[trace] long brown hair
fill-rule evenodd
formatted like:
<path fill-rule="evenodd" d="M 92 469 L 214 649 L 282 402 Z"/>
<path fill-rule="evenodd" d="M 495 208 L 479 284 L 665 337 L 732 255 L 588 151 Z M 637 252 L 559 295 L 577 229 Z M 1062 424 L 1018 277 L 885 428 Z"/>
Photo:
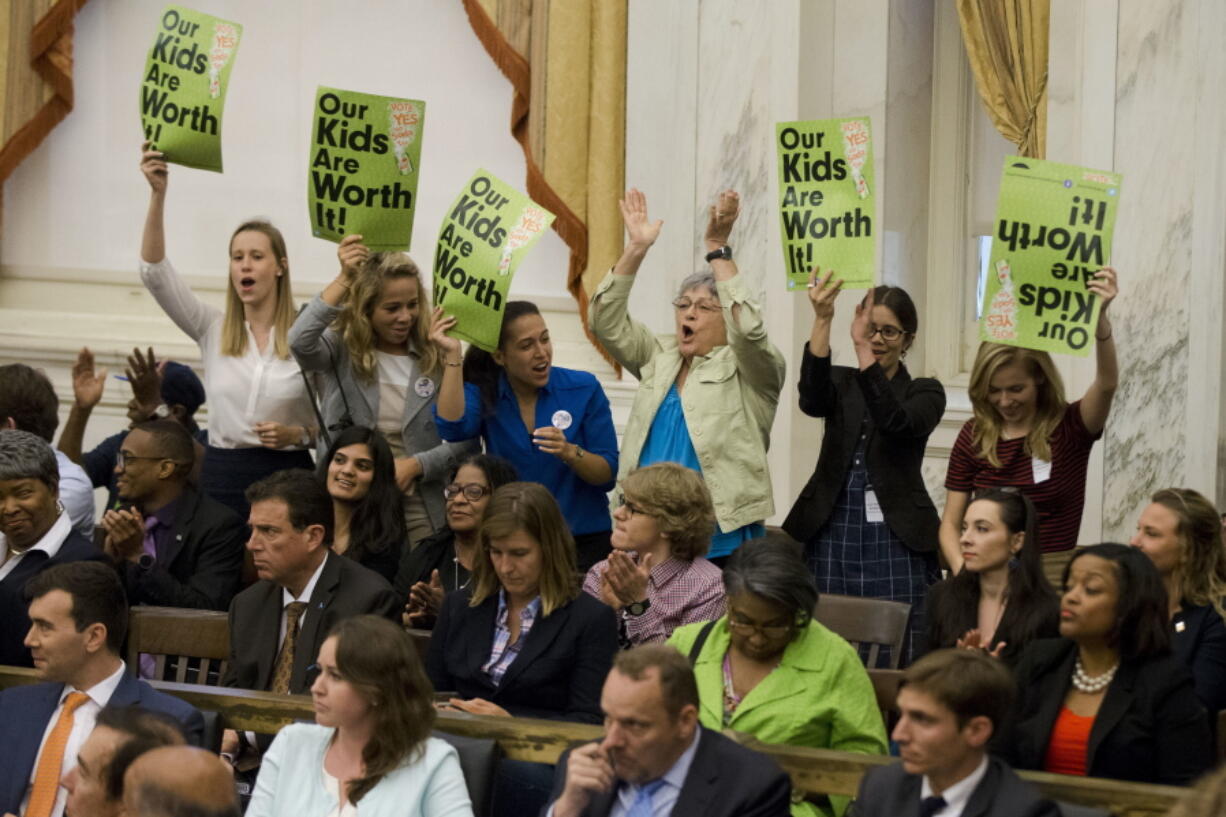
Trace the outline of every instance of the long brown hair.
<path fill-rule="evenodd" d="M 972 370 L 968 393 L 971 400 L 975 421 L 972 442 L 979 455 L 995 468 L 1002 466 L 996 450 L 1001 434 L 1001 417 L 988 400 L 989 382 L 1001 368 L 1015 363 L 1023 366 L 1036 383 L 1037 397 L 1034 421 L 1024 443 L 1025 453 L 1043 460 L 1051 460 L 1050 437 L 1060 422 L 1067 407 L 1062 381 L 1049 353 L 985 342 L 980 345 Z"/>
<path fill-rule="evenodd" d="M 574 540 L 556 501 L 545 487 L 536 482 L 511 482 L 495 490 L 485 512 L 480 533 L 481 555 L 474 564 L 474 581 L 470 605 L 476 607 L 500 590 L 501 586 L 489 555 L 491 539 L 504 539 L 521 531 L 535 540 L 542 550 L 542 570 L 539 585 L 542 617 L 547 616 L 575 599 L 580 594 L 576 575 L 576 550 Z"/>
<path fill-rule="evenodd" d="M 290 359 L 288 332 L 294 321 L 295 315 L 286 244 L 281 232 L 267 220 L 254 219 L 240 224 L 231 235 L 230 248 L 238 234 L 248 231 L 263 233 L 269 240 L 272 254 L 277 262 L 279 273 L 275 285 L 276 304 L 273 319 L 273 337 L 275 353 L 279 359 Z M 244 306 L 234 286 L 233 277 L 227 274 L 227 291 L 221 341 L 221 350 L 223 355 L 240 357 L 245 354 L 248 340 L 247 336 Z"/>
<path fill-rule="evenodd" d="M 1222 618 L 1226 620 L 1226 611 L 1223 606 L 1223 598 L 1226 594 L 1226 556 L 1223 552 L 1223 542 L 1221 522 L 1217 509 L 1202 494 L 1190 489 L 1170 488 L 1159 490 L 1151 497 L 1151 501 L 1168 509 L 1177 517 L 1176 534 L 1183 548 L 1184 560 L 1181 570 L 1180 589 L 1181 598 L 1197 606 L 1211 605 Z"/>
<path fill-rule="evenodd" d="M 420 758 L 435 721 L 436 714 L 433 704 L 433 688 L 416 649 L 405 631 L 399 626 L 380 616 L 360 615 L 343 620 L 332 629 L 328 637 L 336 637 L 336 659 L 338 672 L 366 701 L 376 715 L 373 733 L 361 752 L 365 776 L 349 781 L 348 798 L 356 803 L 390 772 Z"/>
<path fill-rule="evenodd" d="M 431 300 L 418 266 L 406 253 L 372 253 L 359 270 L 346 297 L 346 307 L 337 318 L 336 328 L 346 344 L 354 372 L 363 381 L 374 382 L 377 372 L 375 349 L 376 341 L 370 319 L 382 296 L 384 283 L 401 278 L 412 278 L 418 282 L 419 312 L 410 334 L 409 349 L 417 359 L 422 373 L 436 378 L 441 370 L 442 357 L 438 349 L 429 339 L 431 324 Z"/>

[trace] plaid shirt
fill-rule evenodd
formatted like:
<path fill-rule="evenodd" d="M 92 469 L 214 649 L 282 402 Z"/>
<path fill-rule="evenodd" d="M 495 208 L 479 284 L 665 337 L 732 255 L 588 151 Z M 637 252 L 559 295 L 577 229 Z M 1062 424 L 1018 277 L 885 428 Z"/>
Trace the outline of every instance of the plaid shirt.
<path fill-rule="evenodd" d="M 689 562 L 670 557 L 652 569 L 648 581 L 648 599 L 651 605 L 641 616 L 631 616 L 623 610 L 621 616 L 625 638 L 632 645 L 665 641 L 674 629 L 684 624 L 718 619 L 725 613 L 725 601 L 721 570 L 701 556 Z M 606 559 L 593 566 L 585 576 L 583 591 L 600 600 L 600 590 L 608 563 Z"/>
<path fill-rule="evenodd" d="M 506 671 L 518 655 L 540 611 L 541 601 L 538 595 L 520 612 L 520 630 L 519 637 L 514 643 L 510 643 L 510 629 L 508 625 L 508 609 L 504 590 L 500 590 L 498 607 L 495 624 L 495 632 L 490 658 L 482 667 L 482 671 L 489 675 L 495 687 L 499 686 Z"/>

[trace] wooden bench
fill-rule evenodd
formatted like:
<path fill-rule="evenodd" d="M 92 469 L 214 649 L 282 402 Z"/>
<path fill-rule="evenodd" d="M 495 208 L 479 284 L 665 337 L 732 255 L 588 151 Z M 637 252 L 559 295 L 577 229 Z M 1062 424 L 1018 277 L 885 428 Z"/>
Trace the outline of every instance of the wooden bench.
<path fill-rule="evenodd" d="M 488 717 L 449 712 L 440 714 L 435 728 L 448 733 L 496 739 L 505 755 L 516 760 L 555 763 L 562 752 L 574 743 L 598 738 L 603 730 L 591 725 L 533 719 Z M 218 712 L 227 728 L 273 734 L 283 726 L 296 721 L 313 721 L 314 713 L 310 698 L 167 682 L 154 682 L 154 686 L 200 708 Z M 1118 817 L 1162 817 L 1188 790 L 1175 787 L 1024 771 L 1020 773 L 1050 798 L 1107 810 Z M 750 742 L 751 747 L 773 757 L 791 777 L 795 789 L 805 792 L 855 796 L 863 773 L 869 768 L 894 762 L 891 758 Z M 0 689 L 38 681 L 33 670 L 0 666 Z"/>
<path fill-rule="evenodd" d="M 140 653 L 151 656 L 155 664 L 153 678 L 167 679 L 167 667 L 171 667 L 170 676 L 175 682 L 203 684 L 213 681 L 219 682 L 225 671 L 229 653 L 229 630 L 227 613 L 216 611 L 138 605 L 130 609 L 126 659 L 129 667 L 137 667 Z"/>

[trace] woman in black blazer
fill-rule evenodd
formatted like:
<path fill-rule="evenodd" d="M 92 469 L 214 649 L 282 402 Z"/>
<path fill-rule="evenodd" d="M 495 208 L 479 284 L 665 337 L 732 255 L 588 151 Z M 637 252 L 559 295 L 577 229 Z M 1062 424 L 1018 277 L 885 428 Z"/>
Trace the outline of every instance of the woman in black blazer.
<path fill-rule="evenodd" d="M 832 272 L 819 279 L 812 273 L 808 291 L 815 318 L 810 340 L 804 348 L 799 389 L 801 411 L 826 420 L 817 468 L 783 524 L 785 530 L 803 544 L 820 592 L 888 599 L 911 603 L 910 636 L 904 645 L 903 666 L 918 645 L 927 588 L 940 577 L 937 559 L 939 517 L 922 479 L 921 466 L 928 437 L 940 420 L 946 403 L 942 385 L 933 378 L 912 379 L 902 361 L 918 330 L 917 310 L 907 292 L 897 287 L 876 286 L 857 308 L 851 331 L 857 359 L 857 367 L 831 366 L 830 332 L 835 302 L 843 281 L 831 281 Z"/>
<path fill-rule="evenodd" d="M 1063 638 L 1037 641 L 1024 650 L 1016 672 L 1019 694 L 1015 722 L 997 743 L 997 750 L 1013 767 L 1162 784 L 1187 784 L 1211 767 L 1214 760 L 1206 715 L 1194 692 L 1188 669 L 1170 653 L 1166 595 L 1159 576 L 1149 559 L 1137 549 L 1117 544 L 1102 544 L 1079 550 L 1064 570 L 1060 631 Z"/>
<path fill-rule="evenodd" d="M 494 491 L 481 528 L 482 551 L 475 564 L 471 587 L 447 595 L 432 634 L 426 668 L 436 689 L 457 692 L 448 705 L 474 714 L 533 717 L 601 723 L 600 692 L 618 646 L 616 617 L 611 608 L 580 591 L 576 575 L 575 546 L 559 507 L 547 489 L 537 483 L 512 482 Z"/>

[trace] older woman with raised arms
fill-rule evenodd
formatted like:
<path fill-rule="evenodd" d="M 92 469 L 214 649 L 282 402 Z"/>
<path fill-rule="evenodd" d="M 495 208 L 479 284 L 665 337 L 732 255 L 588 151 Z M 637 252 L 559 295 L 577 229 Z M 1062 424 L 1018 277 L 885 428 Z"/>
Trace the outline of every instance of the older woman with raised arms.
<path fill-rule="evenodd" d="M 707 557 L 718 563 L 744 541 L 764 533 L 763 520 L 775 513 L 767 456 L 771 429 L 786 372 L 784 357 L 768 338 L 760 305 L 751 296 L 748 283 L 739 274 L 727 241 L 739 213 L 739 198 L 733 190 L 721 193 L 710 211 L 705 240 L 710 269 L 685 278 L 674 301 L 676 333 L 658 336 L 629 316 L 628 299 L 640 265 L 659 234 L 663 222 L 648 220 L 646 196 L 632 188 L 620 203 L 628 238 L 623 254 L 592 295 L 590 316 L 593 332 L 613 357 L 640 381 L 622 443 L 619 479 L 639 467 L 670 460 L 701 472 L 713 497 L 717 526 Z"/>

